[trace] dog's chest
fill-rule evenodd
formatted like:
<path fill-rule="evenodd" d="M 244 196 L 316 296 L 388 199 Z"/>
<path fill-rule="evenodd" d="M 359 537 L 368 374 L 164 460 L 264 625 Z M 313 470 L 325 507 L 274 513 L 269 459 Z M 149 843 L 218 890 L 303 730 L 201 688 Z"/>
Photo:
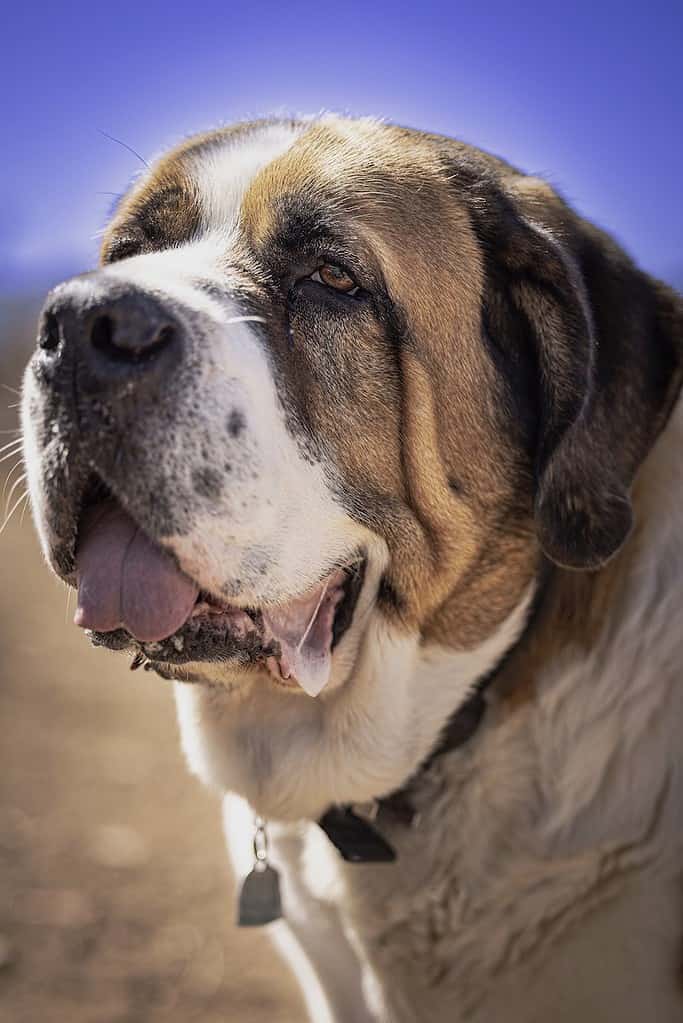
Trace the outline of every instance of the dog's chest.
<path fill-rule="evenodd" d="M 671 961 L 680 929 L 677 896 L 681 879 L 675 867 L 656 857 L 649 840 L 614 843 L 572 855 L 550 856 L 539 832 L 533 758 L 517 760 L 515 777 L 505 776 L 499 763 L 495 789 L 491 790 L 492 774 L 482 772 L 476 748 L 447 756 L 429 773 L 416 797 L 419 814 L 412 827 L 384 818 L 383 831 L 399 851 L 396 865 L 345 865 L 317 827 L 309 827 L 299 865 L 302 873 L 299 896 L 333 904 L 341 917 L 340 942 L 350 938 L 378 996 L 382 1019 L 393 1023 L 459 1021 L 530 1023 L 538 1019 L 602 1021 L 619 1005 L 624 1022 L 646 1019 L 644 997 L 661 999 L 659 1019 L 674 1020 L 681 1009 Z M 623 985 L 625 974 L 639 979 L 636 993 Z M 643 948 L 642 927 L 649 931 L 648 948 Z M 576 977 L 581 977 L 581 992 L 577 995 Z"/>

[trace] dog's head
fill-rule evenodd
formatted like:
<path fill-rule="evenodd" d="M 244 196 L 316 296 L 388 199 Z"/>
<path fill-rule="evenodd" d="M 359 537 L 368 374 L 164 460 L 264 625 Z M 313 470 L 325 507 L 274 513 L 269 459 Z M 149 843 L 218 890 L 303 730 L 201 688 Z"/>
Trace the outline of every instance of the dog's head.
<path fill-rule="evenodd" d="M 629 485 L 669 406 L 675 357 L 666 320 L 676 314 L 664 290 L 647 281 L 605 237 L 574 216 L 548 186 L 469 146 L 391 126 L 329 117 L 311 122 L 258 122 L 191 139 L 154 165 L 123 198 L 105 235 L 100 269 L 67 282 L 50 293 L 42 315 L 38 347 L 25 376 L 23 419 L 31 496 L 44 551 L 56 573 L 80 591 L 77 619 L 103 645 L 142 653 L 164 675 L 217 685 L 230 697 L 245 751 L 259 744 L 259 797 L 269 812 L 305 812 L 332 799 L 360 799 L 392 789 L 414 769 L 475 677 L 494 665 L 519 633 L 542 557 L 571 568 L 597 569 L 619 549 L 631 527 Z M 335 750 L 334 768 L 310 764 L 330 777 L 317 801 L 263 796 L 278 735 L 284 761 L 297 750 Z"/>

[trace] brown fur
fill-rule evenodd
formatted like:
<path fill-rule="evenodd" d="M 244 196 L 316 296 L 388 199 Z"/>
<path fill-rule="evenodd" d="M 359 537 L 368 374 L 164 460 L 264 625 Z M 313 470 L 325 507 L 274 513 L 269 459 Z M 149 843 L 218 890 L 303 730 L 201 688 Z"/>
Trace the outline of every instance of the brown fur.
<path fill-rule="evenodd" d="M 536 556 L 527 514 L 507 524 L 514 535 L 501 536 L 501 509 L 515 503 L 516 475 L 501 471 L 501 460 L 517 469 L 519 458 L 497 420 L 494 402 L 482 404 L 480 395 L 496 391 L 493 368 L 482 351 L 479 334 L 482 279 L 480 251 L 465 209 L 454 201 L 435 155 L 414 136 L 407 159 L 403 135 L 368 123 L 357 132 L 336 123 L 313 128 L 256 177 L 242 204 L 242 220 L 249 244 L 261 252 L 271 251 L 283 226 L 276 215 L 280 195 L 312 197 L 359 242 L 362 253 L 373 263 L 405 325 L 391 366 L 376 365 L 377 329 L 366 323 L 366 338 L 345 336 L 338 341 L 350 351 L 357 402 L 330 410 L 330 395 L 320 389 L 305 390 L 306 417 L 342 475 L 344 489 L 361 496 L 357 503 L 374 512 L 368 524 L 382 532 L 393 554 L 390 586 L 400 595 L 401 615 L 407 627 L 422 625 L 427 638 L 465 648 L 478 643 L 510 610 L 533 574 Z M 302 366 L 295 379 L 300 401 L 305 370 Z M 378 375 L 388 382 L 385 393 L 375 394 Z M 365 498 L 371 481 L 373 501 Z M 304 347 L 319 352 L 318 342 Z"/>
<path fill-rule="evenodd" d="M 393 596 L 385 610 L 432 641 L 462 649 L 477 645 L 509 613 L 538 569 L 542 544 L 558 562 L 597 567 L 619 547 L 630 526 L 628 491 L 634 473 L 664 421 L 678 386 L 680 308 L 673 294 L 642 275 L 610 240 L 575 215 L 545 182 L 525 177 L 506 163 L 463 144 L 368 121 L 352 122 L 331 118 L 304 128 L 289 150 L 258 173 L 241 203 L 241 241 L 230 263 L 252 269 L 251 298 L 270 318 L 269 343 L 293 423 L 308 443 L 334 464 L 342 497 L 361 521 L 384 536 L 392 556 L 384 590 Z M 117 239 L 145 228 L 143 246 L 177 243 L 197 230 L 202 216 L 193 187 L 190 157 L 227 139 L 226 131 L 188 141 L 162 161 L 145 185 L 124 202 L 104 242 L 107 259 Z M 377 282 L 389 301 L 339 317 L 317 316 L 282 301 L 298 275 L 315 267 L 317 237 L 344 236 L 371 288 Z M 549 655 L 543 636 L 555 636 L 560 619 L 564 636 L 588 629 L 617 584 L 622 560 L 599 577 L 554 572 L 531 660 Z M 240 135 L 255 128 L 246 124 L 232 130 Z M 150 222 L 165 240 L 150 237 Z M 615 412 L 612 394 L 619 393 L 620 411 Z"/>
<path fill-rule="evenodd" d="M 651 494 L 639 478 L 635 480 L 633 498 L 635 524 L 632 532 L 621 551 L 599 572 L 566 572 L 546 562 L 542 598 L 532 629 L 528 630 L 497 675 L 495 681 L 495 692 L 502 702 L 505 712 L 513 712 L 534 698 L 536 680 L 547 665 L 556 663 L 562 652 L 571 649 L 582 649 L 587 653 L 594 648 L 610 617 L 619 621 L 620 596 L 627 592 L 629 580 L 643 555 L 643 528 L 651 516 Z"/>

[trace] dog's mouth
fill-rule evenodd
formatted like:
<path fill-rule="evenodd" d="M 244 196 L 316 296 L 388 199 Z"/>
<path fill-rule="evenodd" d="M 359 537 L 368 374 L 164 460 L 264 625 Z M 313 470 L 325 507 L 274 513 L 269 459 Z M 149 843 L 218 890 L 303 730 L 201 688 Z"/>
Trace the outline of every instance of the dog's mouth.
<path fill-rule="evenodd" d="M 90 631 L 94 643 L 113 649 L 129 649 L 156 665 L 208 661 L 230 662 L 242 666 L 262 664 L 278 683 L 302 689 L 311 696 L 317 696 L 328 683 L 331 673 L 332 652 L 350 627 L 365 575 L 366 558 L 360 553 L 334 569 L 311 590 L 281 603 L 256 607 L 238 607 L 200 589 L 199 585 L 178 567 L 172 555 L 149 538 L 116 500 L 109 498 L 85 509 L 81 519 L 76 554 L 78 597 L 75 623 Z"/>

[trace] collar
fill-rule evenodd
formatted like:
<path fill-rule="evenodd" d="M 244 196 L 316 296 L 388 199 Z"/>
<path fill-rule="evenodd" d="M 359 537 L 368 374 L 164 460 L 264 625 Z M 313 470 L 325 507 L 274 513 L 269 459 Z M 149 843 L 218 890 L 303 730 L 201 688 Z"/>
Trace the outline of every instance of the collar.
<path fill-rule="evenodd" d="M 417 815 L 409 796 L 409 790 L 416 780 L 441 756 L 466 744 L 476 732 L 483 718 L 486 708 L 484 689 L 480 684 L 448 722 L 440 742 L 404 787 L 377 801 L 372 808 L 373 822 L 361 815 L 350 805 L 336 805 L 327 810 L 317 823 L 345 861 L 355 863 L 383 863 L 396 861 L 396 851 L 382 834 L 375 822 L 388 814 L 407 826 L 414 824 Z"/>
<path fill-rule="evenodd" d="M 490 672 L 478 680 L 471 694 L 449 719 L 437 745 L 404 786 L 372 804 L 370 818 L 360 814 L 352 805 L 334 805 L 316 822 L 345 861 L 353 863 L 388 863 L 397 860 L 397 852 L 383 835 L 377 825 L 387 815 L 407 826 L 415 825 L 418 816 L 410 798 L 410 790 L 423 773 L 440 757 L 465 745 L 474 737 L 483 719 L 487 706 L 486 693 L 514 651 L 519 647 L 537 616 L 550 576 L 549 564 L 544 561 L 541 567 L 537 589 L 526 621 L 517 639 Z"/>

